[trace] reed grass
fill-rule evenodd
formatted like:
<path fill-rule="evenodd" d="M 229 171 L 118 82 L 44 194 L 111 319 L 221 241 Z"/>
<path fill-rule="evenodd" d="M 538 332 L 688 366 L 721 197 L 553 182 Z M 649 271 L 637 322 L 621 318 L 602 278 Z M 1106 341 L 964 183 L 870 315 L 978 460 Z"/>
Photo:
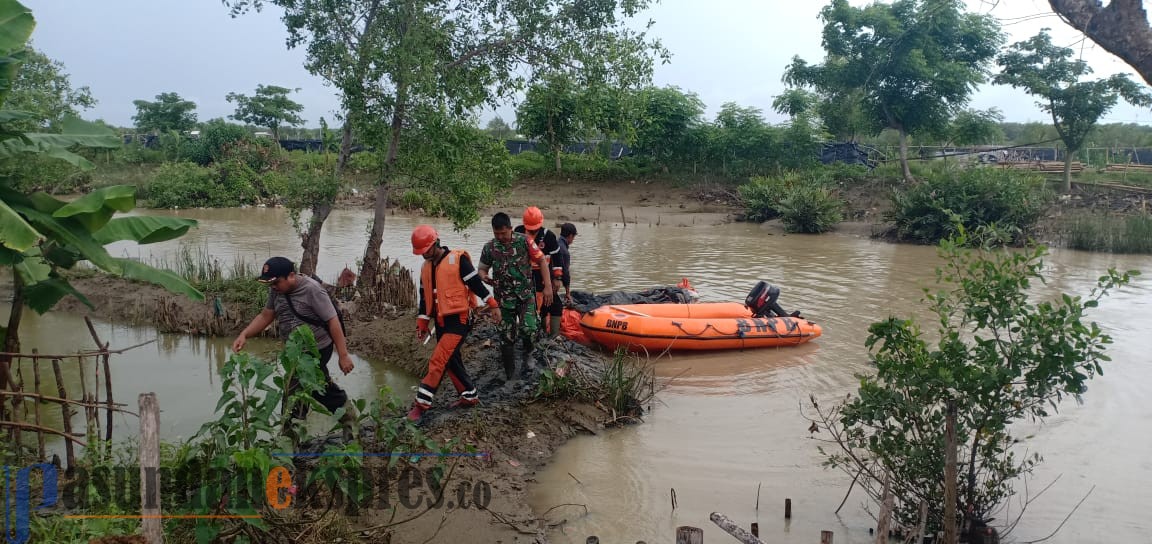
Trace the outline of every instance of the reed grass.
<path fill-rule="evenodd" d="M 1064 220 L 1062 228 L 1064 246 L 1071 249 L 1127 254 L 1152 254 L 1152 214 L 1122 215 L 1096 215 L 1080 214 Z"/>

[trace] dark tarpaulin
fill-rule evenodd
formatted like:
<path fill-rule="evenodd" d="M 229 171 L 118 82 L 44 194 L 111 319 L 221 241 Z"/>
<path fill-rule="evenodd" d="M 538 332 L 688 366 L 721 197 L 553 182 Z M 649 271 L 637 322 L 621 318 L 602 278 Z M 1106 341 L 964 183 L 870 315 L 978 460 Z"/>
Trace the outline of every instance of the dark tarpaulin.
<path fill-rule="evenodd" d="M 583 291 L 572 291 L 572 308 L 582 313 L 586 313 L 599 307 L 607 305 L 676 303 L 682 304 L 694 302 L 699 298 L 695 290 L 672 286 L 651 288 L 647 290 L 636 292 L 617 291 L 599 295 Z"/>

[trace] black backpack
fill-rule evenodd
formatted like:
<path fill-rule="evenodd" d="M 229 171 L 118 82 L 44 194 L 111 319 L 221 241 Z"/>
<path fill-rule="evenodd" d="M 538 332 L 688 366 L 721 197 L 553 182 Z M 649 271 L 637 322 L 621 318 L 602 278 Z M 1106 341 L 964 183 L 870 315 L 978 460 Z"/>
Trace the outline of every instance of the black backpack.
<path fill-rule="evenodd" d="M 300 314 L 295 308 L 292 302 L 291 297 L 286 294 L 283 295 L 287 302 L 291 311 L 302 321 L 326 330 L 327 324 L 317 319 L 308 318 Z M 330 291 L 324 289 L 335 309 L 340 323 L 342 332 L 347 340 L 348 335 L 345 323 L 344 315 L 337 300 Z M 316 275 L 312 273 L 309 277 L 318 283 L 323 290 L 323 281 Z"/>

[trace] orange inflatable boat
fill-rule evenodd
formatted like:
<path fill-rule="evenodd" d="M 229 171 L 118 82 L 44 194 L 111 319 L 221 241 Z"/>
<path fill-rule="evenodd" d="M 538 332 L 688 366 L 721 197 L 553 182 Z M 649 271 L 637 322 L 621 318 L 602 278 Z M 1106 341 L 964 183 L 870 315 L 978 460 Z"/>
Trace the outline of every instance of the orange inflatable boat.
<path fill-rule="evenodd" d="M 633 351 L 645 350 L 658 353 L 667 350 L 717 350 L 793 346 L 805 343 L 822 335 L 822 327 L 801 317 L 753 317 L 752 311 L 744 304 L 736 302 L 717 303 L 608 305 L 589 311 L 580 319 L 580 327 L 588 338 L 612 350 L 622 345 Z"/>

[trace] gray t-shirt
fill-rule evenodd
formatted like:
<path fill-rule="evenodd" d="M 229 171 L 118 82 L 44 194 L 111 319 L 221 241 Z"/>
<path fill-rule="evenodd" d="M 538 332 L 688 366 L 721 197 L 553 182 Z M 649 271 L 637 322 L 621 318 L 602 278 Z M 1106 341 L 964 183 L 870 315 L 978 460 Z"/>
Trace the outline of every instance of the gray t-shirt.
<path fill-rule="evenodd" d="M 288 294 L 291 298 L 292 307 L 302 316 L 325 323 L 338 315 L 328 294 L 320 284 L 311 278 L 297 273 L 297 284 L 295 289 Z M 278 330 L 281 338 L 287 339 L 291 332 L 301 325 L 307 325 L 311 328 L 316 339 L 318 348 L 323 349 L 333 342 L 326 326 L 318 327 L 302 320 L 293 313 L 284 295 L 270 288 L 266 309 L 274 310 L 277 318 Z"/>

